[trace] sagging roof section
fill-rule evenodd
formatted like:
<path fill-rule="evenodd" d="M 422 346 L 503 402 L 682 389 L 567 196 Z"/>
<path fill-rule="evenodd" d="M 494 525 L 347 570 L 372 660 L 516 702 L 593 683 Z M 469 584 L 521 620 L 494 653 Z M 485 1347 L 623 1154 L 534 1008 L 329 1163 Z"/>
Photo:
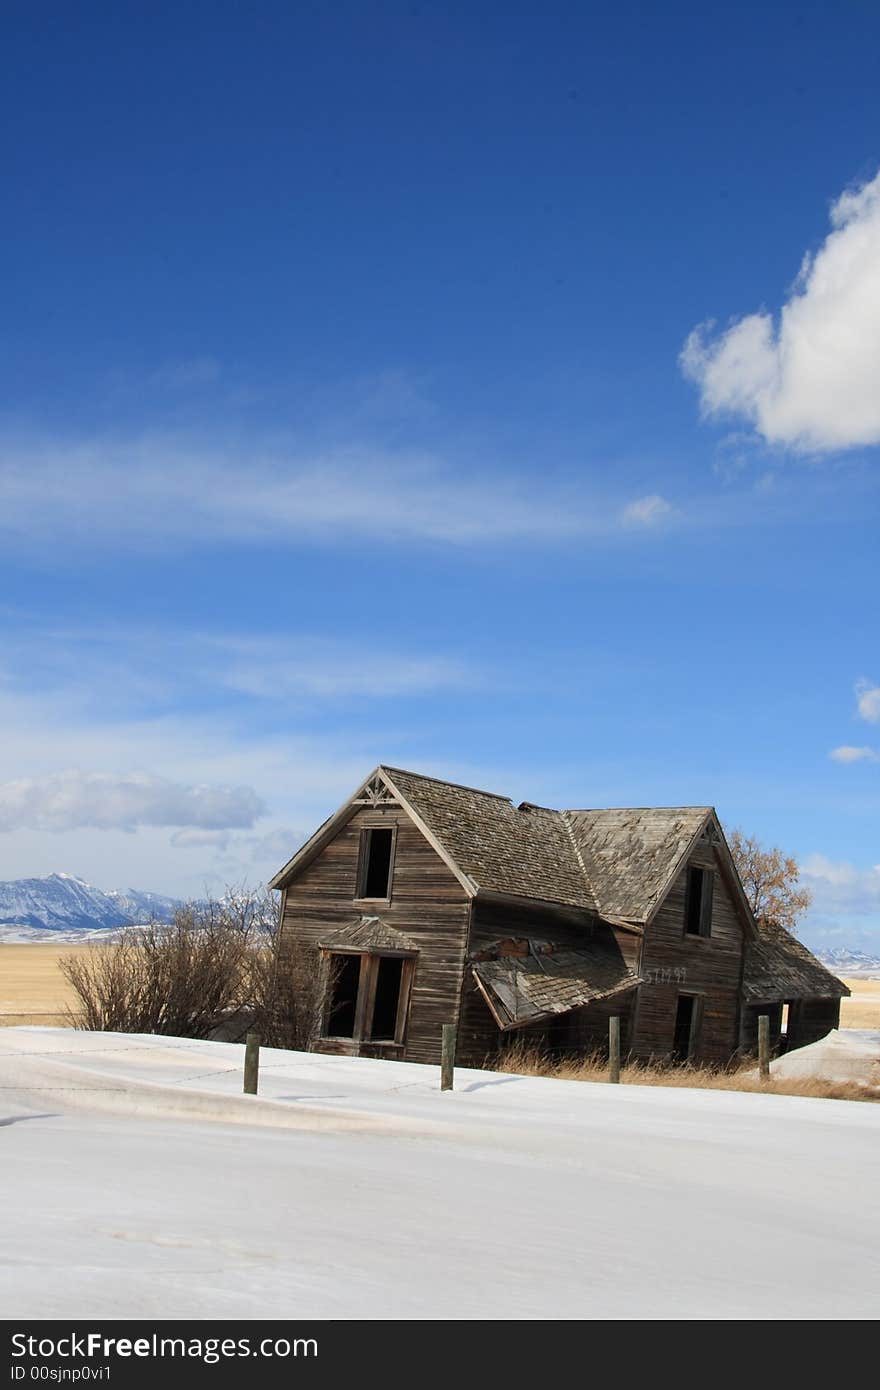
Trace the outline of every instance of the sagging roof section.
<path fill-rule="evenodd" d="M 518 810 L 508 798 L 385 766 L 382 770 L 456 864 L 479 889 L 595 911 L 596 904 L 563 816 L 557 811 L 536 807 Z"/>
<path fill-rule="evenodd" d="M 679 864 L 712 812 L 710 807 L 675 807 L 568 811 L 564 813 L 572 833 L 599 909 L 604 914 L 634 921 L 644 921 L 666 890 Z"/>
<path fill-rule="evenodd" d="M 760 923 L 757 936 L 747 947 L 744 969 L 743 992 L 746 1002 L 754 1004 L 809 999 L 834 999 L 851 994 L 847 986 L 823 966 L 807 947 L 782 927 L 773 923 Z"/>
<path fill-rule="evenodd" d="M 525 956 L 506 956 L 496 960 L 478 962 L 472 965 L 472 973 L 499 1027 L 506 1031 L 570 1012 L 575 1009 L 631 990 L 640 983 L 639 977 L 629 970 L 619 953 L 598 944 L 590 944 L 580 948 L 552 948 Z"/>

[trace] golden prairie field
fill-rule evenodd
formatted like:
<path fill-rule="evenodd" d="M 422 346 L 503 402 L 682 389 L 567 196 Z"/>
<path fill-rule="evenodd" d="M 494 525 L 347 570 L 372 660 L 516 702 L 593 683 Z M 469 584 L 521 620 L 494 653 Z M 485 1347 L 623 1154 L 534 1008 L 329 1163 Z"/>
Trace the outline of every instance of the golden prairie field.
<path fill-rule="evenodd" d="M 86 945 L 56 944 L 49 943 L 13 944 L 0 943 L 0 1026 L 35 1024 L 57 1025 L 66 1022 L 65 1008 L 76 1006 L 76 999 L 60 972 L 58 962 L 61 957 L 72 954 L 81 954 L 95 948 Z M 841 1027 L 880 1029 L 880 980 L 852 979 L 845 980 L 852 992 L 851 998 L 842 1000 Z"/>
<path fill-rule="evenodd" d="M 81 954 L 89 950 L 89 946 L 68 944 L 56 945 L 51 943 L 15 944 L 0 943 L 0 1026 L 21 1026 L 29 1024 L 56 1026 L 67 1022 L 65 1011 L 67 1006 L 76 1007 L 76 998 L 59 970 L 58 963 L 61 957 L 72 954 Z"/>
<path fill-rule="evenodd" d="M 841 1009 L 841 1028 L 880 1029 L 880 980 L 873 979 L 846 978 L 845 982 L 851 990 L 851 996 L 842 1000 Z"/>

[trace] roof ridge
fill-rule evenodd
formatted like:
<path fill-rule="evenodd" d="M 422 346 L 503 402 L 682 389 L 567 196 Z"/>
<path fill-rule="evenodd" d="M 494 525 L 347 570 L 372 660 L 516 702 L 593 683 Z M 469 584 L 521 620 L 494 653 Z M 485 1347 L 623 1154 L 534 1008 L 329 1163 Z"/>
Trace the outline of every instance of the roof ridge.
<path fill-rule="evenodd" d="M 490 792 L 484 789 L 454 782 L 407 769 L 394 767 L 387 764 L 380 764 L 378 768 L 392 775 L 399 774 L 434 783 L 438 785 L 451 787 L 468 791 L 513 805 L 512 798 L 498 793 Z"/>
<path fill-rule="evenodd" d="M 582 872 L 587 892 L 597 911 L 599 910 L 599 901 L 593 885 L 591 881 L 580 849 L 577 843 L 569 817 L 570 812 L 562 810 L 559 814 L 565 827 L 577 861 Z"/>
<path fill-rule="evenodd" d="M 569 808 L 562 812 L 565 816 L 608 811 L 696 811 L 705 812 L 715 810 L 711 804 L 688 804 L 690 805 L 644 806 L 616 806 Z"/>

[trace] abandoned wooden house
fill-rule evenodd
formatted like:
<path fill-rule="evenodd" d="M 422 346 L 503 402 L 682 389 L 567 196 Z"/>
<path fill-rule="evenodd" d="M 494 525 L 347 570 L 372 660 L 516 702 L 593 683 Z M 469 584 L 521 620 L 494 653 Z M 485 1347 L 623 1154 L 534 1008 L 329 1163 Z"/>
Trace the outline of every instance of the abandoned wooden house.
<path fill-rule="evenodd" d="M 517 1035 L 556 1051 L 577 1052 L 604 1044 L 610 1015 L 619 1016 L 623 1051 L 634 1058 L 723 1063 L 755 1046 L 758 1014 L 769 1013 L 774 1044 L 791 1047 L 813 1041 L 837 1026 L 844 985 L 783 928 L 759 929 L 748 905 L 717 816 L 711 807 L 558 811 L 381 765 L 279 872 L 270 885 L 283 893 L 278 968 L 287 968 L 294 953 L 327 981 L 321 1036 L 313 1046 L 325 1052 L 438 1062 L 442 1023 L 457 1025 L 459 1064 L 478 1064 Z"/>

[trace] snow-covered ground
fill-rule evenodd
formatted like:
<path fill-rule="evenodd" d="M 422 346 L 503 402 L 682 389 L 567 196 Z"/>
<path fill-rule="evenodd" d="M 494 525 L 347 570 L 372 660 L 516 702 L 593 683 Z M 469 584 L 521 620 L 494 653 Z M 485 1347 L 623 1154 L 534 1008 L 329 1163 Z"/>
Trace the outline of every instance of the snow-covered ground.
<path fill-rule="evenodd" d="M 843 1082 L 852 1081 L 865 1086 L 880 1086 L 880 1031 L 867 1029 L 838 1029 L 817 1042 L 785 1054 L 771 1062 L 771 1075 L 783 1077 L 821 1077 L 829 1080 Z"/>
<path fill-rule="evenodd" d="M 880 1211 L 874 1198 L 880 1105 L 656 1087 L 617 1087 L 458 1070 L 454 1093 L 440 1093 L 435 1067 L 263 1051 L 260 1099 L 240 1095 L 243 1050 L 235 1045 L 42 1029 L 0 1030 L 0 1133 L 3 1185 L 0 1304 L 6 1317 L 731 1318 L 865 1318 L 875 1316 L 880 1282 Z"/>

